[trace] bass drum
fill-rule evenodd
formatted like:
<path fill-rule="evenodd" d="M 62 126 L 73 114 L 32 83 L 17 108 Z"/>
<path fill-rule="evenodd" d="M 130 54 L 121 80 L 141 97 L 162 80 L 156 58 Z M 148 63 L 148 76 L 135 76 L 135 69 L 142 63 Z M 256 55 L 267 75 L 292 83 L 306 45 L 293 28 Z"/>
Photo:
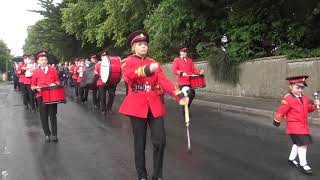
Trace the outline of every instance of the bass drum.
<path fill-rule="evenodd" d="M 120 82 L 121 78 L 121 61 L 120 57 L 116 56 L 106 56 L 102 57 L 100 73 L 102 82 L 107 84 L 108 85 L 118 84 Z"/>

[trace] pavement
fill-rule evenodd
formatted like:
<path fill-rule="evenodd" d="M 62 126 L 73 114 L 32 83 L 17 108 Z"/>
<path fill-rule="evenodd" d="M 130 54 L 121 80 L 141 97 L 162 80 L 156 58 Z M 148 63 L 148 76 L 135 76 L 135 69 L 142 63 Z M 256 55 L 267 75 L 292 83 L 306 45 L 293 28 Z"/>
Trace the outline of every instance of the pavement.
<path fill-rule="evenodd" d="M 134 161 L 132 127 L 127 117 L 117 113 L 119 107 L 124 98 L 124 93 L 121 88 L 118 89 L 113 108 L 116 113 L 105 116 L 94 110 L 90 98 L 88 103 L 80 104 L 72 94 L 72 90 L 67 88 L 68 100 L 67 104 L 58 104 L 58 129 L 59 143 L 45 143 L 38 112 L 34 114 L 23 108 L 21 94 L 12 90 L 12 86 L 0 85 L 0 180 L 99 180 L 103 179 L 112 180 L 136 180 L 136 175 Z M 314 172 L 314 176 L 307 176 L 287 164 L 287 160 L 292 144 L 290 139 L 285 133 L 283 124 L 280 128 L 273 127 L 271 118 L 264 116 L 221 110 L 195 101 L 192 107 L 191 129 L 191 136 L 192 154 L 187 152 L 186 139 L 186 131 L 180 107 L 173 100 L 167 99 L 165 103 L 168 111 L 165 117 L 165 124 L 167 140 L 164 163 L 164 180 L 296 180 L 318 180 L 320 176 L 320 136 L 318 128 L 311 127 L 314 143 L 308 150 L 308 161 Z M 152 146 L 149 132 L 146 149 L 146 160 L 149 177 L 152 173 Z M 201 95 L 198 93 L 199 100 Z"/>

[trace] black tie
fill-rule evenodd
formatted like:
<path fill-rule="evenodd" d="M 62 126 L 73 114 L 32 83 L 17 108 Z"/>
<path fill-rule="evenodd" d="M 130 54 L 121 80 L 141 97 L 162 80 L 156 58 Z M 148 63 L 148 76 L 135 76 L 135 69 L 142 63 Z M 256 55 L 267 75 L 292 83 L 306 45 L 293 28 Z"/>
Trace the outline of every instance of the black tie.
<path fill-rule="evenodd" d="M 301 102 L 303 103 L 302 96 L 300 96 L 298 97 Z"/>
<path fill-rule="evenodd" d="M 44 66 L 43 71 L 46 75 L 46 68 Z"/>

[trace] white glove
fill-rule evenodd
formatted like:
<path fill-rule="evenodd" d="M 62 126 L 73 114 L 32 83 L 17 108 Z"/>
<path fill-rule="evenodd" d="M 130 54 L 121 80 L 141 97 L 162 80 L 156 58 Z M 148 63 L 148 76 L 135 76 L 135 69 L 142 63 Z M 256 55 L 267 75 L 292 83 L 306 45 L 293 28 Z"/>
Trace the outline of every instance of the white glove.
<path fill-rule="evenodd" d="M 157 63 L 151 63 L 150 66 L 150 72 L 152 73 L 156 71 L 156 70 L 159 66 L 159 64 Z"/>

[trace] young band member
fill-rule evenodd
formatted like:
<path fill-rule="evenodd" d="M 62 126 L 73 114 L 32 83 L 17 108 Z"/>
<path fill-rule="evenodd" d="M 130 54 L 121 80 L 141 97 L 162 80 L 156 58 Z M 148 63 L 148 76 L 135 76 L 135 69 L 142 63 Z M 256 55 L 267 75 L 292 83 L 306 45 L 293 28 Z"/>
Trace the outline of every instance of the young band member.
<path fill-rule="evenodd" d="M 34 61 L 34 57 L 30 55 L 28 55 L 25 62 L 26 62 L 22 68 L 24 71 L 24 77 L 25 75 L 24 82 L 24 91 L 25 89 L 24 96 L 24 102 L 25 100 L 27 107 L 30 103 L 30 105 L 33 113 L 34 111 L 35 113 L 35 101 L 34 92 L 31 88 L 31 80 L 33 73 L 34 69 L 36 69 L 36 64 Z"/>
<path fill-rule="evenodd" d="M 287 122 L 286 129 L 286 133 L 291 137 L 293 144 L 290 155 L 288 160 L 289 164 L 300 169 L 304 173 L 308 174 L 312 174 L 312 171 L 310 167 L 307 163 L 307 159 L 306 158 L 308 145 L 312 144 L 312 140 L 310 135 L 310 131 L 308 123 L 308 113 L 314 111 L 319 104 L 319 100 L 315 100 L 313 105 L 309 105 L 310 101 L 308 97 L 303 94 L 304 87 L 308 86 L 307 85 L 306 80 L 309 76 L 297 76 L 293 77 L 288 77 L 287 79 L 289 82 L 290 93 L 284 96 L 282 100 L 281 104 L 277 111 L 275 115 L 273 124 L 278 127 L 282 121 L 286 118 Z M 297 155 L 299 158 L 299 163 L 296 161 Z"/>
<path fill-rule="evenodd" d="M 193 100 L 195 96 L 195 92 L 194 89 L 191 88 L 190 81 L 190 75 L 200 75 L 204 73 L 204 70 L 202 70 L 198 71 L 195 67 L 192 59 L 187 57 L 187 55 L 188 51 L 186 47 L 182 47 L 184 48 L 180 48 L 179 51 L 180 56 L 179 58 L 175 58 L 173 62 L 173 73 L 177 76 L 179 88 L 181 89 L 185 86 L 188 86 L 190 89 L 190 98 L 188 106 L 190 107 Z"/>
<path fill-rule="evenodd" d="M 15 62 L 14 61 L 13 69 L 12 73 L 13 71 L 13 75 L 14 89 L 15 91 L 19 90 L 20 92 L 19 77 L 17 73 L 18 65 L 18 64 L 19 63 Z"/>
<path fill-rule="evenodd" d="M 22 63 L 18 65 L 17 73 L 19 76 L 19 82 L 21 89 L 23 97 L 23 104 L 26 110 L 27 108 L 28 110 L 28 98 L 27 89 L 24 84 L 25 74 L 25 70 L 27 59 L 28 58 L 27 55 L 23 55 L 23 63 Z"/>
<path fill-rule="evenodd" d="M 130 44 L 134 55 L 127 57 L 125 61 L 122 64 L 122 74 L 125 81 L 128 85 L 128 94 L 125 98 L 120 108 L 119 113 L 129 116 L 133 128 L 135 164 L 139 180 L 147 180 L 147 173 L 145 165 L 145 151 L 147 128 L 148 124 L 151 131 L 151 139 L 153 146 L 153 180 L 159 180 L 163 178 L 162 170 L 163 168 L 163 159 L 166 142 L 166 138 L 163 117 L 166 111 L 163 103 L 159 94 L 155 89 L 158 85 L 166 92 L 175 97 L 179 102 L 182 105 L 188 104 L 188 97 L 184 97 L 180 90 L 176 88 L 174 84 L 166 78 L 158 62 L 150 58 L 146 57 L 148 52 L 148 34 L 143 31 L 137 31 L 132 33 L 129 37 Z"/>
<path fill-rule="evenodd" d="M 73 63 L 69 69 L 70 74 L 72 79 L 72 85 L 73 83 L 75 90 L 75 94 L 77 98 L 79 94 L 79 86 L 78 88 L 77 83 L 78 75 L 76 70 L 78 66 L 78 60 L 77 57 L 74 61 L 74 65 Z"/>
<path fill-rule="evenodd" d="M 100 99 L 99 97 L 98 88 L 96 80 L 93 80 L 92 84 L 90 84 L 90 88 L 92 91 L 92 96 L 93 104 L 95 109 L 99 109 L 100 107 L 100 102 L 99 104 Z M 90 62 L 91 60 L 90 68 L 92 65 L 94 69 L 97 63 L 98 65 L 98 60 L 97 55 L 92 55 L 90 57 Z"/>
<path fill-rule="evenodd" d="M 44 104 L 43 101 L 41 92 L 41 88 L 45 87 L 52 86 L 60 85 L 60 81 L 57 72 L 57 70 L 53 67 L 48 66 L 48 53 L 45 51 L 41 51 L 37 53 L 36 54 L 36 59 L 38 63 L 40 66 L 39 68 L 34 70 L 32 78 L 31 87 L 32 89 L 37 91 L 36 97 L 40 107 L 40 116 L 43 129 L 45 136 L 45 141 L 50 143 L 51 139 L 51 134 L 53 143 L 58 141 L 57 132 L 57 104 Z M 48 122 L 50 117 L 51 128 L 51 132 L 50 130 Z"/>
<path fill-rule="evenodd" d="M 80 100 L 82 104 L 87 101 L 88 93 L 88 89 L 86 85 L 80 85 L 81 81 L 83 77 L 84 72 L 86 67 L 85 66 L 84 58 L 80 57 L 82 58 L 79 58 L 79 63 L 77 67 L 78 68 L 75 68 L 76 73 L 77 71 L 77 85 L 79 89 L 80 99 Z"/>
<path fill-rule="evenodd" d="M 109 114 L 113 113 L 112 108 L 112 107 L 114 100 L 117 83 L 111 83 L 113 82 L 108 83 L 104 83 L 101 78 L 101 63 L 97 63 L 95 67 L 95 74 L 98 80 L 97 81 L 97 85 L 99 93 L 100 101 L 100 106 L 102 114 L 111 113 Z M 101 54 L 101 59 L 108 55 L 105 49 Z M 106 103 L 106 95 L 107 91 L 109 96 L 108 99 L 108 103 Z"/>

